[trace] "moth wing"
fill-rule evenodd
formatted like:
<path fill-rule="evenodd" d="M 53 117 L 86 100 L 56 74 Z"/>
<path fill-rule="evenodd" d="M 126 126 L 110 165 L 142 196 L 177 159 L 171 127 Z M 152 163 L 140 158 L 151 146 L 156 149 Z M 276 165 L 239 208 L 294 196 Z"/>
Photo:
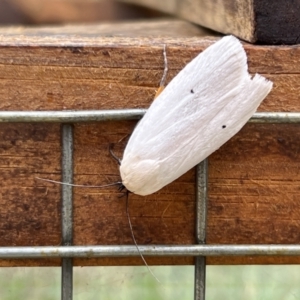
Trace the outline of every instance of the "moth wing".
<path fill-rule="evenodd" d="M 213 152 L 240 130 L 248 120 L 271 89 L 272 83 L 257 75 L 251 80 L 247 70 L 246 54 L 240 42 L 232 36 L 228 36 L 206 49 L 187 65 L 169 84 L 165 89 L 151 105 L 144 117 L 135 129 L 126 147 L 120 169 L 123 184 L 131 191 L 137 194 L 144 195 L 151 194 L 179 177 Z"/>
<path fill-rule="evenodd" d="M 232 92 L 234 93 L 228 95 L 228 102 L 214 117 L 209 120 L 201 131 L 195 132 L 194 136 L 186 141 L 188 141 L 181 149 L 173 151 L 181 154 L 185 153 L 185 155 L 180 155 L 180 164 L 174 165 L 175 161 L 174 157 L 168 157 L 165 161 L 165 163 L 170 165 L 169 169 L 161 170 L 160 174 L 164 177 L 166 182 L 167 176 L 162 175 L 165 172 L 171 173 L 183 174 L 207 157 L 212 153 L 218 149 L 239 131 L 248 121 L 257 109 L 261 102 L 267 95 L 270 91 L 272 87 L 272 83 L 261 76 L 257 74 L 251 79 L 248 75 L 241 85 L 238 93 Z M 195 124 L 202 121 L 195 116 Z M 191 127 L 187 124 L 183 124 L 184 128 Z M 169 177 L 171 183 L 174 179 Z"/>
<path fill-rule="evenodd" d="M 126 154 L 126 150 L 130 151 L 131 147 L 135 148 L 149 138 L 161 132 L 162 128 L 168 128 L 170 124 L 180 121 L 184 118 L 188 118 L 190 111 L 196 109 L 205 113 L 206 108 L 212 110 L 217 109 L 222 103 L 224 95 L 239 85 L 242 79 L 243 75 L 248 74 L 247 69 L 247 58 L 244 50 L 239 40 L 232 36 L 226 36 L 206 49 L 185 66 L 172 80 L 151 105 L 143 118 L 135 129 L 125 150 L 124 155 Z M 144 130 L 138 130 L 139 127 Z"/>

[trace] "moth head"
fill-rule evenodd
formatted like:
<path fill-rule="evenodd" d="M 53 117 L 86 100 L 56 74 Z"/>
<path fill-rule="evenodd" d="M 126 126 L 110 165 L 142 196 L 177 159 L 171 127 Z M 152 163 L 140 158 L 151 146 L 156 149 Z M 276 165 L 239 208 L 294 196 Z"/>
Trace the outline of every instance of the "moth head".
<path fill-rule="evenodd" d="M 122 160 L 120 167 L 120 172 L 122 180 L 123 185 L 130 191 L 136 194 L 145 196 L 146 195 L 153 193 L 153 187 L 159 183 L 159 162 L 149 159 L 141 160 L 138 155 L 126 155 L 126 159 Z M 149 186 L 149 189 L 146 188 Z"/>

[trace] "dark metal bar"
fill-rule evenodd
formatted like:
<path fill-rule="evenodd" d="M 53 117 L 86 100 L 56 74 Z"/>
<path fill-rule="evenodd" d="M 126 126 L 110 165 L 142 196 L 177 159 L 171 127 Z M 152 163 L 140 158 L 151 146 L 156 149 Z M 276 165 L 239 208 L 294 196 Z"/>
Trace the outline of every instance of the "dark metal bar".
<path fill-rule="evenodd" d="M 68 246 L 72 245 L 73 241 L 73 193 L 73 187 L 68 185 L 62 185 L 62 246 Z M 62 127 L 62 182 L 73 183 L 73 125 L 64 124 Z M 61 296 L 62 300 L 72 300 L 73 290 L 73 267 L 72 258 L 62 258 L 62 277 Z"/>
<path fill-rule="evenodd" d="M 65 123 L 82 122 L 109 121 L 117 120 L 141 119 L 147 110 L 145 109 L 120 109 L 118 110 L 88 110 L 66 111 L 0 111 L 0 122 L 52 122 Z M 291 112 L 287 113 L 283 112 L 258 112 L 260 113 L 255 113 L 249 121 L 251 123 L 300 123 L 300 112 Z"/>
<path fill-rule="evenodd" d="M 208 159 L 206 159 L 197 166 L 196 171 L 196 240 L 198 244 L 203 245 L 206 243 L 206 234 L 207 212 L 207 205 L 208 165 Z M 195 257 L 195 281 L 194 300 L 205 300 L 206 273 L 206 257 L 202 256 Z"/>
<path fill-rule="evenodd" d="M 283 112 L 260 112 L 254 114 L 249 121 L 251 123 L 299 123 L 300 121 L 300 113 L 298 112 L 291 112 L 287 113 Z"/>
<path fill-rule="evenodd" d="M 52 122 L 63 123 L 84 122 L 107 121 L 121 120 L 134 119 L 141 119 L 145 113 L 147 109 L 122 109 L 118 110 L 88 110 L 66 111 L 0 111 L 0 122 Z"/>
<path fill-rule="evenodd" d="M 295 245 L 167 245 L 139 245 L 140 252 L 145 256 L 258 256 L 300 256 L 300 244 Z M 114 246 L 59 246 L 61 247 L 51 246 L 21 247 L 0 247 L 0 259 L 12 259 L 35 258 L 42 258 L 77 257 L 85 258 L 98 257 L 131 257 L 140 255 L 137 250 L 135 245 L 129 246 L 118 245 Z"/>

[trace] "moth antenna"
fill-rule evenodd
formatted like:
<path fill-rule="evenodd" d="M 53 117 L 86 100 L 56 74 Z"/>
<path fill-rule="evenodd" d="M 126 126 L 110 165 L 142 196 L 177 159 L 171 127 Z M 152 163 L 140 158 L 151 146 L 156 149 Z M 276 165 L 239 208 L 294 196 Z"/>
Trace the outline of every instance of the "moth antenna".
<path fill-rule="evenodd" d="M 117 186 L 117 185 L 121 187 L 123 186 L 122 182 L 117 182 L 109 184 L 97 186 L 98 185 L 87 185 L 75 184 L 64 182 L 57 181 L 49 179 L 42 178 L 38 177 L 35 177 L 36 179 L 52 183 L 64 185 L 76 187 L 91 188 L 103 188 L 113 186 Z"/>
<path fill-rule="evenodd" d="M 116 156 L 112 150 L 114 146 L 113 142 L 112 144 L 111 142 L 109 145 L 109 152 L 114 159 L 116 160 L 119 165 L 121 165 L 121 159 Z"/>
<path fill-rule="evenodd" d="M 164 87 L 165 85 L 166 78 L 167 76 L 168 68 L 168 64 L 166 50 L 166 44 L 164 44 L 163 50 L 164 66 L 164 70 L 162 78 L 160 82 L 160 87 Z"/>
<path fill-rule="evenodd" d="M 164 66 L 164 70 L 163 75 L 160 82 L 160 85 L 154 97 L 155 100 L 165 88 L 165 83 L 167 75 L 168 69 L 168 64 L 166 50 L 166 45 L 164 45 L 163 50 Z"/>
<path fill-rule="evenodd" d="M 127 190 L 126 197 L 126 213 L 129 225 L 131 232 L 132 239 L 136 247 L 138 252 L 144 263 L 150 273 L 155 279 L 158 283 L 162 283 L 160 281 L 155 275 L 152 271 L 148 264 L 147 263 L 143 255 L 140 250 L 135 238 L 131 221 L 129 211 L 129 193 Z"/>

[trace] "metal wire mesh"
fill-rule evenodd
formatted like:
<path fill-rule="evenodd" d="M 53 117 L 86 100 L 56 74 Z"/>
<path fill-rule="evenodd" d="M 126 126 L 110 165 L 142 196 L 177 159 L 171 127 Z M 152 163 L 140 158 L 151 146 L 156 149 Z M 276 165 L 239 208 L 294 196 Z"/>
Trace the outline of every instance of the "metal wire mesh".
<path fill-rule="evenodd" d="M 300 245 L 205 245 L 206 227 L 208 167 L 207 159 L 197 166 L 196 179 L 196 198 L 197 202 L 196 209 L 196 238 L 198 245 L 189 245 L 173 246 L 163 245 L 147 246 L 139 245 L 140 253 L 146 256 L 196 256 L 195 269 L 195 300 L 204 300 L 205 298 L 206 256 L 244 255 L 300 255 Z M 66 300 L 71 300 L 73 291 L 72 279 L 73 275 L 72 257 L 98 257 L 135 256 L 139 255 L 135 246 L 71 246 L 73 238 L 72 221 L 73 210 L 72 201 L 72 186 L 62 185 L 62 247 L 0 247 L 0 259 L 15 258 L 31 258 L 62 257 L 62 288 L 61 299 Z M 57 111 L 4 111 L 0 112 L 0 122 L 56 122 L 63 123 L 62 128 L 62 181 L 71 183 L 73 179 L 73 126 L 65 123 L 86 122 L 117 120 L 140 119 L 145 113 L 146 109 L 125 109 L 123 110 Z M 256 113 L 248 122 L 255 123 L 300 123 L 300 113 L 291 113 L 269 112 L 267 113 Z"/>

